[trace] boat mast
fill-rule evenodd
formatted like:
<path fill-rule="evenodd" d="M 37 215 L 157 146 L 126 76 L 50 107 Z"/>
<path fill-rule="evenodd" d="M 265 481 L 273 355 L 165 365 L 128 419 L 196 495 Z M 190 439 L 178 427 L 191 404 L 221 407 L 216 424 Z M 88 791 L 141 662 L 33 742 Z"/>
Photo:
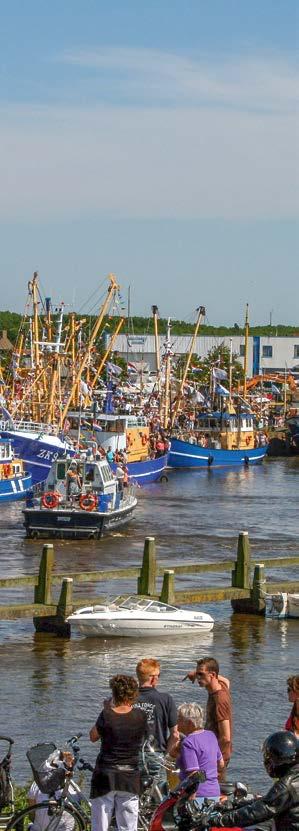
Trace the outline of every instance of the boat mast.
<path fill-rule="evenodd" d="M 64 304 L 62 303 L 60 308 L 57 328 L 57 332 L 54 351 L 51 382 L 48 410 L 46 421 L 49 425 L 55 421 L 55 395 L 59 374 L 59 364 L 61 340 L 63 316 L 64 312 Z M 58 397 L 60 401 L 59 395 Z"/>
<path fill-rule="evenodd" d="M 93 379 L 90 385 L 93 390 L 97 381 L 102 371 L 108 357 L 111 352 L 117 336 L 119 333 L 125 319 L 124 317 L 121 317 L 118 322 L 117 326 L 114 332 L 111 337 L 110 341 L 105 353 L 100 362 L 99 366 Z"/>
<path fill-rule="evenodd" d="M 160 374 L 161 370 L 160 359 L 160 352 L 158 332 L 158 309 L 157 305 L 152 305 L 152 309 L 154 324 L 155 346 L 156 363 L 157 381 L 157 390 L 160 394 Z"/>
<path fill-rule="evenodd" d="M 109 285 L 106 298 L 102 306 L 89 340 L 88 346 L 83 356 L 80 364 L 69 396 L 62 413 L 61 421 L 63 423 L 73 399 L 76 386 L 79 382 L 89 358 L 91 348 L 95 340 L 113 295 L 119 288 L 119 287 L 114 274 L 109 274 L 110 285 Z"/>
<path fill-rule="evenodd" d="M 249 311 L 248 313 L 249 307 L 247 302 L 246 306 L 245 325 L 245 337 L 244 360 L 244 380 L 243 393 L 243 397 L 246 402 L 247 399 L 247 383 L 248 361 L 248 355 L 249 333 Z"/>
<path fill-rule="evenodd" d="M 180 408 L 181 400 L 183 395 L 185 383 L 189 369 L 191 359 L 194 349 L 196 338 L 198 333 L 199 327 L 206 313 L 205 311 L 205 307 L 201 306 L 197 309 L 198 315 L 194 332 L 193 337 L 192 337 L 186 363 L 185 368 L 180 386 L 174 408 L 171 421 L 171 427 L 173 427 L 176 416 Z"/>
<path fill-rule="evenodd" d="M 165 381 L 165 398 L 164 421 L 164 428 L 167 429 L 168 425 L 170 397 L 170 376 L 171 358 L 170 337 L 171 325 L 171 321 L 168 317 L 167 328 L 166 355 Z"/>
<path fill-rule="evenodd" d="M 233 410 L 232 409 L 232 381 L 233 359 L 233 341 L 231 337 L 230 339 L 230 343 L 229 362 L 229 397 L 228 402 L 229 412 L 235 411 Z"/>
<path fill-rule="evenodd" d="M 38 306 L 38 272 L 34 272 L 33 278 L 28 285 L 29 291 L 32 297 L 33 313 L 31 328 L 32 340 L 32 351 L 33 367 L 36 373 L 39 373 L 40 363 L 39 340 L 39 329 Z M 37 392 L 37 403 L 32 400 L 32 417 L 37 420 L 41 418 L 41 389 L 38 385 Z"/>

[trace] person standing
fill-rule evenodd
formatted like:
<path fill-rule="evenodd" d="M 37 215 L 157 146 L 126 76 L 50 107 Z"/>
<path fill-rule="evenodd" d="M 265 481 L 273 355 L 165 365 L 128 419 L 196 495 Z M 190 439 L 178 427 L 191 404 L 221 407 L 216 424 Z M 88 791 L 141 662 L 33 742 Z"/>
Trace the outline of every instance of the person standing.
<path fill-rule="evenodd" d="M 157 689 L 160 676 L 160 662 L 154 658 L 144 658 L 139 661 L 136 667 L 136 672 L 139 684 L 139 694 L 135 706 L 140 709 L 146 714 L 149 734 L 153 736 L 155 741 L 155 753 L 147 753 L 146 760 L 150 774 L 159 776 L 159 781 L 162 785 L 167 779 L 166 771 L 163 765 L 163 758 L 166 752 L 171 754 L 179 739 L 179 733 L 177 723 L 177 709 L 173 698 L 170 694 Z"/>
<path fill-rule="evenodd" d="M 142 745 L 148 735 L 147 717 L 145 713 L 134 707 L 138 694 L 138 685 L 134 676 L 116 675 L 108 681 L 112 692 L 112 699 L 102 710 L 95 724 L 90 731 L 90 742 L 102 741 L 100 753 L 97 758 L 91 782 L 91 831 L 107 831 L 114 813 L 118 831 L 137 831 L 138 809 L 140 789 L 140 781 L 139 758 Z"/>
<path fill-rule="evenodd" d="M 209 730 L 204 729 L 204 716 L 202 708 L 194 702 L 181 704 L 178 709 L 178 729 L 184 736 L 180 744 L 179 754 L 177 760 L 177 765 L 180 770 L 180 779 L 182 780 L 187 776 L 196 771 L 202 771 L 205 775 L 205 781 L 199 784 L 196 793 L 196 801 L 199 807 L 203 804 L 204 798 L 218 802 L 220 795 L 220 787 L 218 779 L 218 772 L 225 766 L 216 736 Z"/>
<path fill-rule="evenodd" d="M 208 693 L 208 697 L 206 713 L 206 721 L 205 726 L 207 730 L 211 730 L 217 737 L 226 768 L 229 763 L 232 751 L 232 707 L 228 680 L 219 674 L 219 664 L 214 658 L 208 657 L 204 657 L 197 662 L 196 670 L 190 672 L 186 675 L 192 682 L 197 681 L 200 687 L 205 688 Z M 220 775 L 220 779 L 224 778 L 223 771 Z"/>
<path fill-rule="evenodd" d="M 292 703 L 292 709 L 290 715 L 285 724 L 285 729 L 294 733 L 297 739 L 299 739 L 299 675 L 294 676 L 290 676 L 287 680 L 287 684 L 288 698 L 290 703 Z"/>

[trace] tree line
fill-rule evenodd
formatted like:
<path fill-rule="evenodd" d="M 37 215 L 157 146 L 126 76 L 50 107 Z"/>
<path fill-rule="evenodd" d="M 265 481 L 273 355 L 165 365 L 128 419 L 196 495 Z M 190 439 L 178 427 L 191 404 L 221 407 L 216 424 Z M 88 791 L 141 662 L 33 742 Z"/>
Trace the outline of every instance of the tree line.
<path fill-rule="evenodd" d="M 250 327 L 250 335 L 288 337 L 295 336 L 299 337 L 299 326 L 278 324 L 276 325 L 262 325 Z M 130 317 L 129 325 L 126 320 L 121 331 L 130 335 L 141 335 L 145 336 L 154 334 L 153 319 L 139 316 Z M 6 330 L 8 338 L 15 344 L 23 316 L 15 312 L 5 311 L 0 311 L 0 331 Z M 231 326 L 222 326 L 201 325 L 199 334 L 203 336 L 227 337 L 236 335 L 244 336 L 244 328 L 235 323 Z M 193 334 L 196 325 L 182 320 L 171 320 L 171 335 L 184 335 Z M 110 329 L 113 332 L 117 322 L 117 317 L 106 316 L 105 321 L 105 330 L 108 334 Z M 159 334 L 166 335 L 167 329 L 167 318 L 159 318 L 158 325 Z M 95 316 L 92 316 L 88 319 L 90 331 L 95 321 Z M 66 324 L 69 316 L 65 315 Z"/>

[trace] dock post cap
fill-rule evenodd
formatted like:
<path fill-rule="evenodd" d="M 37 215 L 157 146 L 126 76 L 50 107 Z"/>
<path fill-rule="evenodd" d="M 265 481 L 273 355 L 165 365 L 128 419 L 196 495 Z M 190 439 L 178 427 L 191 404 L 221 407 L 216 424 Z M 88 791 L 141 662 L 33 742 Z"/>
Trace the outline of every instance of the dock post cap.
<path fill-rule="evenodd" d="M 153 536 L 147 536 L 146 535 L 145 540 L 155 540 L 155 537 Z"/>
<path fill-rule="evenodd" d="M 244 535 L 248 535 L 249 532 L 247 531 L 239 531 L 239 534 Z"/>
<path fill-rule="evenodd" d="M 164 572 L 164 574 L 173 574 L 175 573 L 174 570 L 175 569 L 165 569 Z"/>

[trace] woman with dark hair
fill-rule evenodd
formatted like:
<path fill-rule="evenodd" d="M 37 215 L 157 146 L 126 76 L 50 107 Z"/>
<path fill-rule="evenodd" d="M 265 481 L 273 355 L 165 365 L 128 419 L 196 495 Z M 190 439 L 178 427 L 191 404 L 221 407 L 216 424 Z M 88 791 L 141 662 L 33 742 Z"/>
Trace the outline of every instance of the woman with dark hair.
<path fill-rule="evenodd" d="M 91 786 L 92 814 L 92 831 L 107 831 L 114 812 L 118 831 L 136 831 L 138 815 L 138 799 L 140 788 L 139 754 L 148 731 L 146 714 L 140 709 L 133 707 L 138 696 L 138 684 L 133 676 L 117 675 L 110 679 L 109 684 L 112 694 L 112 700 L 104 707 L 90 733 L 90 741 L 95 742 L 101 739 L 102 743 L 101 748 L 92 777 Z"/>
<path fill-rule="evenodd" d="M 287 685 L 288 697 L 293 706 L 289 717 L 285 725 L 285 729 L 290 731 L 294 733 L 298 740 L 299 738 L 299 675 L 290 676 L 287 680 Z"/>

